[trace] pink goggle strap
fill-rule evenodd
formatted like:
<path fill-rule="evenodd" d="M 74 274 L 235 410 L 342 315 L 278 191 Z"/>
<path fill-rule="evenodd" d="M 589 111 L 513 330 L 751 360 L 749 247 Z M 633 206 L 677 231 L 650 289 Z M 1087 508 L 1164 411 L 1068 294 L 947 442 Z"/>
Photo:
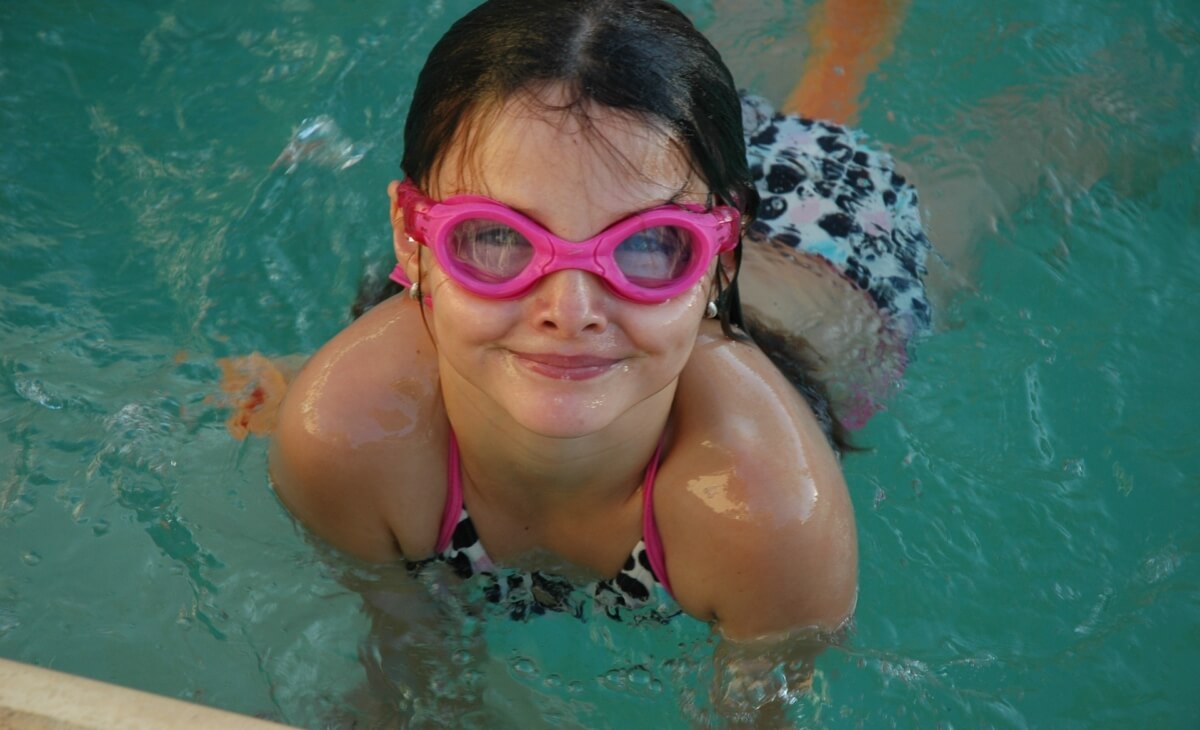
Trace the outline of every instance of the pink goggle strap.
<path fill-rule="evenodd" d="M 392 281 L 406 288 L 410 288 L 414 283 L 410 280 L 401 264 L 397 264 L 391 273 L 388 278 Z"/>

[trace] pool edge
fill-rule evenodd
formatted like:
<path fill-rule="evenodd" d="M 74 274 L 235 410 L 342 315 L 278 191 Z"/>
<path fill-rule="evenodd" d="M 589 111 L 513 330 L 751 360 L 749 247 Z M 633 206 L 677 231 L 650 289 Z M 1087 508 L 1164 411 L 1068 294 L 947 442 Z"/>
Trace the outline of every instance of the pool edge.
<path fill-rule="evenodd" d="M 19 730 L 108 730 L 119 728 L 133 730 L 170 727 L 217 728 L 232 730 L 278 730 L 289 726 L 162 696 L 0 658 L 0 728 Z"/>

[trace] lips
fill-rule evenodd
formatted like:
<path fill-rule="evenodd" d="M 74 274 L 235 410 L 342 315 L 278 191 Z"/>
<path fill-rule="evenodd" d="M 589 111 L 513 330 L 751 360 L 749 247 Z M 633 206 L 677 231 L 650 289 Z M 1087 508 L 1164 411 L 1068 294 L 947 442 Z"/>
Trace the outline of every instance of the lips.
<path fill-rule="evenodd" d="M 621 360 L 588 355 L 566 355 L 543 353 L 524 353 L 518 352 L 514 354 L 518 362 L 528 369 L 543 376 L 563 380 L 584 380 L 598 377 L 610 371 Z"/>

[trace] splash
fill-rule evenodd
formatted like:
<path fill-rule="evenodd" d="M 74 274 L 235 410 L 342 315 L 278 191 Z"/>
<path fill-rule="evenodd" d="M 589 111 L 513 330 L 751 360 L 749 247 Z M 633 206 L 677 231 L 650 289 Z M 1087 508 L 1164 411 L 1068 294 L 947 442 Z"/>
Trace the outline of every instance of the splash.
<path fill-rule="evenodd" d="M 284 149 L 272 165 L 272 169 L 284 166 L 286 173 L 291 174 L 304 162 L 311 162 L 323 167 L 339 170 L 344 170 L 360 162 L 366 154 L 366 148 L 347 139 L 334 119 L 324 114 L 303 120 Z"/>

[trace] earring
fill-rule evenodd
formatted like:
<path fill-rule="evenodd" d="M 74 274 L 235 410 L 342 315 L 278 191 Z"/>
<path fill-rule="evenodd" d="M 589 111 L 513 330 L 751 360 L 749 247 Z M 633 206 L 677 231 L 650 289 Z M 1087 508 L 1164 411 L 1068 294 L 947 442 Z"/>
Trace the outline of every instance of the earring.
<path fill-rule="evenodd" d="M 709 301 L 706 306 L 705 313 L 706 318 L 711 319 L 716 319 L 719 312 L 716 300 L 715 299 Z"/>
<path fill-rule="evenodd" d="M 415 300 L 421 298 L 421 292 L 419 283 L 413 282 L 407 289 L 407 293 L 410 298 Z"/>

